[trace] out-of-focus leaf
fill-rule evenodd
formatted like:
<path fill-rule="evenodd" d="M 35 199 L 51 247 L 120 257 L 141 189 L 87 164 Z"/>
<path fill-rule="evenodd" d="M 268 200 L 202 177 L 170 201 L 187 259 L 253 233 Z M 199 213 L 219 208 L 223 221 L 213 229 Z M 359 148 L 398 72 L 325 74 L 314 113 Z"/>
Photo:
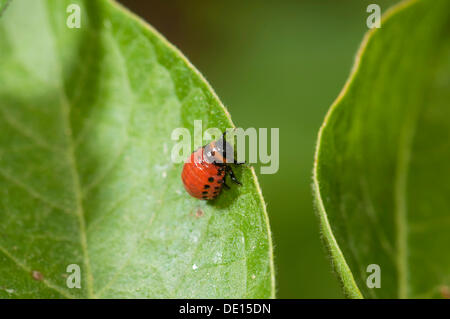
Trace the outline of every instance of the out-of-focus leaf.
<path fill-rule="evenodd" d="M 355 69 L 343 91 L 331 108 L 322 126 L 318 141 L 314 173 L 314 188 L 324 240 L 329 250 L 332 262 L 347 295 L 351 297 L 383 298 L 442 297 L 450 285 L 450 256 L 447 252 L 450 239 L 450 107 L 450 2 L 445 0 L 430 1 L 410 1 L 402 3 L 385 16 L 380 28 L 369 32 L 357 57 Z M 367 267 L 372 264 L 380 265 L 381 272 L 381 288 L 369 288 L 366 284 L 368 276 Z"/>
<path fill-rule="evenodd" d="M 6 9 L 11 0 L 0 0 L 0 18 Z"/>

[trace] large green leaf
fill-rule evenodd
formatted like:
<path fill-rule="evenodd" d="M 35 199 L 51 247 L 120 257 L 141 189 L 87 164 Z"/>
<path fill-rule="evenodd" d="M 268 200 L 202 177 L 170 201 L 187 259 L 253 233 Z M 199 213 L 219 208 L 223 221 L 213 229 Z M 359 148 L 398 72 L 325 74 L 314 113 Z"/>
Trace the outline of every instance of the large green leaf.
<path fill-rule="evenodd" d="M 329 250 L 332 262 L 347 295 L 351 297 L 386 298 L 441 297 L 450 284 L 450 255 L 447 250 L 450 239 L 450 45 L 450 2 L 446 0 L 404 2 L 388 13 L 382 21 L 381 28 L 368 32 L 357 58 L 355 68 L 346 86 L 329 111 L 319 134 L 314 173 L 314 188 L 324 240 Z M 381 288 L 367 288 L 366 281 L 368 275 L 367 266 L 371 264 L 378 264 L 381 269 Z"/>
<path fill-rule="evenodd" d="M 180 53 L 149 26 L 109 0 L 60 1 L 17 0 L 12 2 L 0 22 L 0 297 L 117 297 L 208 297 L 265 298 L 274 296 L 274 280 L 270 232 L 264 203 L 253 170 L 245 167 L 237 170 L 244 185 L 223 194 L 213 203 L 193 199 L 184 191 L 180 176 L 182 164 L 174 164 L 170 157 L 172 129 L 185 126 L 193 133 L 193 120 L 203 120 L 203 128 L 216 127 L 223 130 L 232 125 L 229 115 L 207 83 Z M 66 266 L 77 263 L 82 269 L 82 289 L 66 288 Z M 71 2 L 81 6 L 81 29 L 66 27 L 66 8 Z"/>

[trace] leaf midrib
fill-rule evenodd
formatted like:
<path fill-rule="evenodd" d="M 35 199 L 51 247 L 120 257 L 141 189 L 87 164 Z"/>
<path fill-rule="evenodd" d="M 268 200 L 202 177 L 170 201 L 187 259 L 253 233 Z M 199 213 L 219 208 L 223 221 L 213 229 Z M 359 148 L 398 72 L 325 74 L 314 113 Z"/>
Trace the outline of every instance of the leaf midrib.
<path fill-rule="evenodd" d="M 73 132 L 70 119 L 71 106 L 64 87 L 64 77 L 61 56 L 57 44 L 55 40 L 57 36 L 55 30 L 50 24 L 49 15 L 50 9 L 46 6 L 47 19 L 46 20 L 48 29 L 53 33 L 51 39 L 54 50 L 56 56 L 55 61 L 56 61 L 55 65 L 59 76 L 58 87 L 60 102 L 62 110 L 62 122 L 63 120 L 66 139 L 67 151 L 66 155 L 69 163 L 69 167 L 72 178 L 73 188 L 73 192 L 75 196 L 76 212 L 79 225 L 80 243 L 86 272 L 87 294 L 88 298 L 96 298 L 93 289 L 93 277 L 89 257 L 86 230 L 85 211 L 84 211 L 82 194 L 77 162 L 75 152 L 75 141 L 73 137 Z"/>
<path fill-rule="evenodd" d="M 63 110 L 63 120 L 65 123 L 65 133 L 67 140 L 68 149 L 67 150 L 67 158 L 69 162 L 69 168 L 72 176 L 73 190 L 75 196 L 76 210 L 80 231 L 80 242 L 86 269 L 87 293 L 90 298 L 96 297 L 93 291 L 93 278 L 90 264 L 87 241 L 85 215 L 83 204 L 80 180 L 78 173 L 78 168 L 75 153 L 73 134 L 70 122 L 70 113 L 71 107 L 63 88 L 60 88 L 61 95 L 60 96 L 61 105 Z"/>
<path fill-rule="evenodd" d="M 412 140 L 414 135 L 416 118 L 413 114 L 407 118 L 403 127 L 402 133 L 400 137 L 400 146 L 397 159 L 396 173 L 394 183 L 394 202 L 395 208 L 394 212 L 396 233 L 396 245 L 397 251 L 396 264 L 398 276 L 398 288 L 397 293 L 399 298 L 404 299 L 408 297 L 408 240 L 407 199 L 407 183 L 412 145 Z"/>
<path fill-rule="evenodd" d="M 51 38 L 54 51 L 57 56 L 55 66 L 57 70 L 58 78 L 57 85 L 55 89 L 59 91 L 59 98 L 62 110 L 62 118 L 67 147 L 66 154 L 72 179 L 73 187 L 73 192 L 75 196 L 75 210 L 79 224 L 80 234 L 80 244 L 86 270 L 87 294 L 89 298 L 96 298 L 93 289 L 93 281 L 92 272 L 90 266 L 87 242 L 85 216 L 82 198 L 81 186 L 77 166 L 72 128 L 70 122 L 70 114 L 71 106 L 64 89 L 64 79 L 62 69 L 62 61 L 59 55 L 59 51 L 55 42 L 56 34 L 47 18 L 45 20 L 47 24 L 47 28 L 53 32 L 53 36 Z M 51 207 L 57 208 L 66 212 L 72 212 L 71 210 L 60 206 L 48 200 L 13 177 L 8 175 L 4 172 L 0 171 L 1 175 L 9 180 L 13 183 L 21 187 L 34 197 L 39 199 Z M 46 142 L 30 134 L 31 132 L 21 130 L 22 126 L 17 122 L 9 117 L 5 116 L 9 124 L 25 136 L 38 145 L 50 151 L 62 151 L 64 154 L 64 149 L 56 149 Z M 0 246 L 0 252 L 15 263 L 21 269 L 30 275 L 32 269 L 18 259 L 2 246 Z M 42 281 L 47 287 L 57 292 L 67 298 L 76 298 L 44 277 Z M 45 12 L 49 18 L 49 8 L 47 7 Z"/>

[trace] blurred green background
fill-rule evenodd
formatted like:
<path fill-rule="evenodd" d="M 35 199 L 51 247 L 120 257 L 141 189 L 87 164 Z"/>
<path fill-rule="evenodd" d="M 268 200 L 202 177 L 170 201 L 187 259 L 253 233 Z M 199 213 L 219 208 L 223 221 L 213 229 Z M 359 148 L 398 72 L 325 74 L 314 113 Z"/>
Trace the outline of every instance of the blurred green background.
<path fill-rule="evenodd" d="M 182 51 L 208 80 L 230 112 L 236 127 L 280 127 L 280 169 L 276 175 L 258 175 L 268 209 L 274 241 L 277 290 L 277 298 L 339 298 L 343 296 L 320 241 L 319 229 L 313 207 L 313 199 L 310 185 L 316 136 L 327 110 L 342 88 L 350 72 L 357 49 L 366 30 L 367 6 L 375 1 L 356 0 L 266 1 L 204 0 L 200 1 L 120 0 L 123 4 L 149 22 Z M 384 13 L 396 0 L 376 0 Z"/>

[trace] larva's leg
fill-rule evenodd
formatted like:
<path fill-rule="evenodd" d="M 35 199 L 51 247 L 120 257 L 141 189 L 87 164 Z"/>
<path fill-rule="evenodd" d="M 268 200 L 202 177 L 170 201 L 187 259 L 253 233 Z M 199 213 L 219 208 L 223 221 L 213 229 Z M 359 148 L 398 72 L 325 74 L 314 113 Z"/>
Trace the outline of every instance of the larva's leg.
<path fill-rule="evenodd" d="M 242 185 L 237 179 L 231 167 L 227 166 L 227 171 L 230 175 L 231 180 L 235 183 L 241 185 Z"/>

